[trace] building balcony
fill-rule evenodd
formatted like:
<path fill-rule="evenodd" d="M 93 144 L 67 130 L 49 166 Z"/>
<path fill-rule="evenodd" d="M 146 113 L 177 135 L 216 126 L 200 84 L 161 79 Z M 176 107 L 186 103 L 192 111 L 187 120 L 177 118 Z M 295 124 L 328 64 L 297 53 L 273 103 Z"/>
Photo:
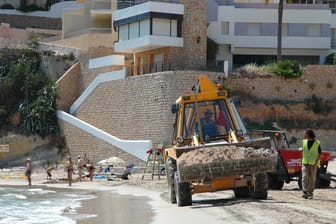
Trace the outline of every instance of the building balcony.
<path fill-rule="evenodd" d="M 115 44 L 115 50 L 118 52 L 128 53 L 141 52 L 158 48 L 167 47 L 183 47 L 182 28 L 182 24 L 184 9 L 184 5 L 180 4 L 163 2 L 147 1 L 146 2 L 126 8 L 118 10 L 114 13 L 114 26 L 117 30 L 118 34 L 118 40 Z"/>
<path fill-rule="evenodd" d="M 134 53 L 146 51 L 165 47 L 183 47 L 183 38 L 174 37 L 162 36 L 157 36 L 150 35 L 141 37 L 135 38 L 133 38 L 129 40 L 120 41 L 115 43 L 114 46 L 116 52 L 130 53 Z"/>
<path fill-rule="evenodd" d="M 282 48 L 297 49 L 317 49 L 321 50 L 322 49 L 326 50 L 330 49 L 330 44 L 331 40 L 330 37 L 292 37 L 286 36 L 282 38 Z M 254 36 L 235 36 L 235 41 L 227 44 L 231 44 L 235 47 L 244 48 L 258 48 L 262 49 L 267 48 L 277 49 L 277 37 Z"/>
<path fill-rule="evenodd" d="M 111 15 L 112 13 L 112 1 L 110 0 L 92 0 L 91 4 L 91 8 L 90 11 L 91 15 Z"/>

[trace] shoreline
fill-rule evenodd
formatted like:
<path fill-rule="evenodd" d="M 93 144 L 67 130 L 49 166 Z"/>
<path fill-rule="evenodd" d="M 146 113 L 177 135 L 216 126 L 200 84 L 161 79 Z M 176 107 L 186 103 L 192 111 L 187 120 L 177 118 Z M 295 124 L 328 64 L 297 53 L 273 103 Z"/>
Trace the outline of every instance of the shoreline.
<path fill-rule="evenodd" d="M 130 223 L 146 224 L 153 223 L 153 218 L 157 213 L 150 202 L 153 198 L 153 195 L 159 196 L 166 185 L 163 177 L 161 181 L 141 181 L 141 176 L 135 174 L 130 177 L 130 180 L 116 180 L 110 181 L 97 179 L 91 182 L 87 180 L 80 182 L 75 181 L 70 188 L 64 179 L 48 181 L 39 173 L 35 173 L 35 177 L 32 178 L 32 187 L 28 187 L 27 179 L 21 178 L 16 178 L 0 177 L 0 187 L 7 188 L 11 188 L 30 189 L 39 188 L 57 190 L 67 192 L 79 192 L 87 194 L 94 195 L 94 198 L 80 201 L 81 206 L 75 209 L 75 214 L 66 213 L 61 214 L 75 221 L 79 224 L 89 224 L 93 223 L 108 224 L 117 224 L 121 223 L 126 224 Z M 68 205 L 64 205 L 65 210 L 72 207 Z"/>

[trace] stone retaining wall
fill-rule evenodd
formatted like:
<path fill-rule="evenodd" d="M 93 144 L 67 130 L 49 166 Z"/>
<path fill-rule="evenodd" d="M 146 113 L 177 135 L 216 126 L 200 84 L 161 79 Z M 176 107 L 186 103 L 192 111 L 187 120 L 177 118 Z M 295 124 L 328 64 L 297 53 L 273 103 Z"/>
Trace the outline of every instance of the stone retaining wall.
<path fill-rule="evenodd" d="M 302 101 L 307 98 L 309 98 L 314 95 L 325 100 L 332 100 L 336 98 L 336 66 L 328 65 L 311 65 L 306 67 L 304 73 L 300 78 L 288 79 L 276 76 L 247 76 L 229 75 L 228 81 L 233 90 L 237 91 L 241 91 L 262 100 Z"/>
<path fill-rule="evenodd" d="M 219 76 L 223 76 L 223 73 L 214 73 L 195 71 L 172 71 L 131 77 L 121 80 L 109 82 L 99 85 L 74 114 L 79 118 L 121 139 L 130 140 L 153 140 L 153 147 L 163 143 L 170 145 L 172 141 L 173 125 L 175 117 L 171 112 L 171 106 L 179 96 L 186 92 L 191 91 L 191 87 L 195 84 L 197 79 L 200 74 L 208 74 L 211 80 L 216 81 Z M 286 80 L 275 76 L 269 77 L 230 77 L 228 81 L 233 90 L 239 89 L 242 91 L 246 91 L 261 99 L 300 100 L 309 97 L 314 94 L 325 99 L 336 99 L 334 88 L 336 87 L 335 66 L 308 66 L 305 71 L 302 77 L 297 79 Z M 77 150 L 78 147 L 84 152 L 90 151 L 93 140 L 87 137 L 81 137 L 75 134 L 67 135 L 68 143 L 71 142 L 71 150 Z M 323 144 L 324 148 L 332 149 L 334 144 L 332 139 L 323 138 Z M 94 143 L 98 154 L 107 147 L 99 143 Z M 300 129 L 295 137 L 299 138 L 301 135 Z M 319 135 L 320 129 L 316 135 L 322 138 L 324 134 Z M 317 88 L 313 88 L 311 83 L 315 83 Z"/>
<path fill-rule="evenodd" d="M 53 18 L 34 16 L 16 15 L 6 14 L 0 14 L 0 19 L 1 23 L 6 23 L 10 24 L 11 27 L 24 29 L 29 28 L 33 28 L 57 30 L 62 30 L 62 19 L 60 18 Z"/>

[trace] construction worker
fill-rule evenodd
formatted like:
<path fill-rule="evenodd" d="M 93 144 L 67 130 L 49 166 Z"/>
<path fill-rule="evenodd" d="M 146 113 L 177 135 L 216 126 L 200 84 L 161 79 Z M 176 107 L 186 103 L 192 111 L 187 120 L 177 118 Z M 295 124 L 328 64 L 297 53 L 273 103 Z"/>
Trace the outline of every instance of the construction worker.
<path fill-rule="evenodd" d="M 302 197 L 308 199 L 313 199 L 313 193 L 315 186 L 317 169 L 320 163 L 320 156 L 321 152 L 320 141 L 316 140 L 315 137 L 313 130 L 309 129 L 305 131 L 304 139 L 302 145 L 302 187 L 303 193 Z"/>

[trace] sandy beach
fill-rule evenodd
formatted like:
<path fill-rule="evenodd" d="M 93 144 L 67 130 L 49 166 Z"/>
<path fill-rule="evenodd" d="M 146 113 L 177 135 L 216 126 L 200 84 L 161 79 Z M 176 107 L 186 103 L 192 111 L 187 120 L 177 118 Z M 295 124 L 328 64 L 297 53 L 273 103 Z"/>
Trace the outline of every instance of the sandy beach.
<path fill-rule="evenodd" d="M 267 200 L 235 199 L 232 190 L 193 195 L 193 205 L 186 207 L 178 207 L 174 204 L 169 203 L 165 177 L 153 181 L 148 177 L 141 181 L 141 174 L 132 174 L 129 180 L 117 180 L 109 181 L 102 179 L 96 179 L 92 182 L 85 180 L 81 182 L 75 182 L 69 188 L 64 167 L 58 167 L 53 173 L 53 178 L 50 182 L 46 180 L 46 172 L 42 169 L 36 169 L 32 176 L 32 188 L 50 188 L 66 191 L 80 192 L 96 196 L 92 199 L 82 201 L 82 207 L 76 209 L 76 214 L 72 218 L 80 224 L 100 223 L 105 224 L 169 224 L 173 223 L 194 224 L 202 224 L 206 223 L 219 224 L 224 222 L 236 224 L 245 223 L 265 223 L 284 224 L 305 222 L 306 224 L 327 223 L 332 223 L 336 218 L 335 200 L 336 196 L 336 182 L 332 182 L 330 188 L 316 189 L 314 195 L 314 201 L 301 198 L 301 192 L 298 188 L 297 182 L 292 182 L 284 186 L 283 190 L 269 190 Z M 0 186 L 19 186 L 23 188 L 27 187 L 27 180 L 23 178 L 23 168 L 17 167 L 11 170 L 0 170 Z M 331 161 L 329 165 L 329 171 L 336 174 L 336 161 Z M 311 217 L 307 219 L 307 211 Z M 72 215 L 65 212 L 64 215 Z"/>
<path fill-rule="evenodd" d="M 167 188 L 164 175 L 158 180 L 152 181 L 149 177 L 142 180 L 142 174 L 136 174 L 129 176 L 129 180 L 125 180 L 117 179 L 109 181 L 105 179 L 94 179 L 92 182 L 86 179 L 79 183 L 77 174 L 73 175 L 74 182 L 71 187 L 68 185 L 66 173 L 63 166 L 58 166 L 52 173 L 52 179 L 48 181 L 46 171 L 42 168 L 37 168 L 33 171 L 32 178 L 32 188 L 50 188 L 62 191 L 78 191 L 95 196 L 95 198 L 90 200 L 85 200 L 81 201 L 82 207 L 78 208 L 76 212 L 78 215 L 71 217 L 76 220 L 78 224 L 101 223 L 130 223 L 147 224 L 152 222 L 154 214 L 152 206 L 149 202 L 153 196 L 160 199 L 160 194 Z M 0 186 L 4 187 L 8 186 L 24 188 L 27 187 L 27 181 L 24 176 L 24 167 L 15 167 L 11 169 L 4 169 L 0 170 Z M 86 215 L 92 217 L 83 219 L 81 215 Z M 65 208 L 69 208 L 71 205 L 64 205 Z M 68 215 L 65 211 L 64 215 Z"/>

